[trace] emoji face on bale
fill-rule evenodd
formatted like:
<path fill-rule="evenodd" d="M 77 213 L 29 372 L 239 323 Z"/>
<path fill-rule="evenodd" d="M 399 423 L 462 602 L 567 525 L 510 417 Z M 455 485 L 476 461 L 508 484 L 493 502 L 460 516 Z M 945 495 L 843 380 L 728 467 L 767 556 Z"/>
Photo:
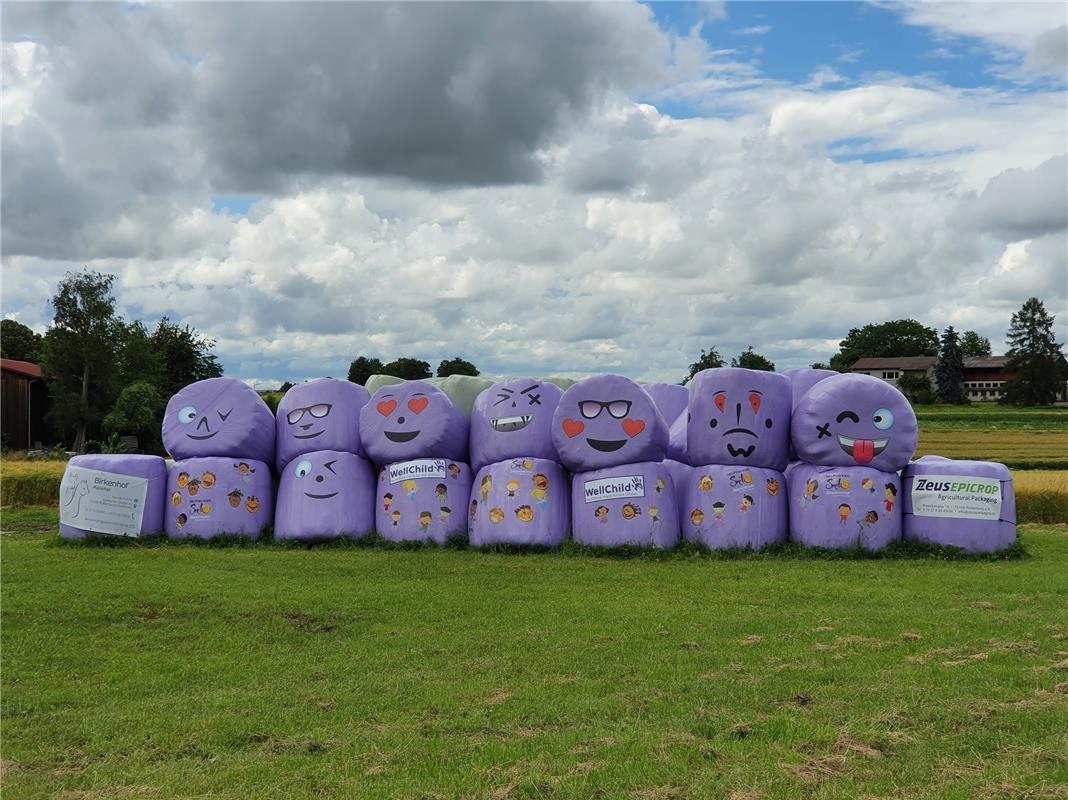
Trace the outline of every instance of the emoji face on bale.
<path fill-rule="evenodd" d="M 162 429 L 163 442 L 170 454 L 177 460 L 201 456 L 226 456 L 239 455 L 252 459 L 270 462 L 274 460 L 275 440 L 275 423 L 274 416 L 261 397 L 245 383 L 229 378 L 212 378 L 188 385 L 172 396 L 165 411 Z"/>
<path fill-rule="evenodd" d="M 529 379 L 498 382 L 480 393 L 474 403 L 471 416 L 471 465 L 473 470 L 479 470 L 487 464 L 520 457 L 543 458 L 553 460 L 557 458 L 550 432 L 553 416 L 563 392 L 556 385 Z"/>
<path fill-rule="evenodd" d="M 787 462 L 791 399 L 791 387 L 788 379 L 775 373 L 736 368 L 714 368 L 697 373 L 690 385 L 687 433 L 687 453 L 693 464 L 738 464 L 782 470 Z"/>
<path fill-rule="evenodd" d="M 370 395 L 363 386 L 347 381 L 325 378 L 293 386 L 279 402 L 276 419 L 277 445 L 276 465 L 280 471 L 296 457 L 307 453 L 327 450 L 363 454 L 359 430 L 359 413 L 369 400 Z"/>
<path fill-rule="evenodd" d="M 580 472 L 632 463 L 650 461 L 658 462 L 664 457 L 668 438 L 667 425 L 649 395 L 634 381 L 619 375 L 601 375 L 576 383 L 564 392 L 553 418 L 552 437 L 562 463 L 571 471 Z"/>
<path fill-rule="evenodd" d="M 182 471 L 184 472 L 180 472 L 177 478 L 177 485 L 179 489 L 184 489 L 188 483 L 189 479 L 189 473 Z"/>
<path fill-rule="evenodd" d="M 260 510 L 261 506 L 260 500 L 254 496 L 250 496 L 245 502 L 245 506 L 248 512 L 254 514 Z"/>
<path fill-rule="evenodd" d="M 195 496 L 198 494 L 200 486 L 200 481 L 195 478 L 188 481 L 186 488 L 190 496 Z"/>
<path fill-rule="evenodd" d="M 200 481 L 201 486 L 205 489 L 210 489 L 216 483 L 216 477 L 214 473 L 210 471 L 207 471 L 202 474 Z"/>
<path fill-rule="evenodd" d="M 780 485 L 778 480 L 774 478 L 768 478 L 766 481 L 766 488 L 769 495 L 773 497 L 777 496 L 780 489 Z"/>
<path fill-rule="evenodd" d="M 239 490 L 235 489 L 228 494 L 228 500 L 231 507 L 237 509 L 240 505 L 244 494 Z"/>
<path fill-rule="evenodd" d="M 347 451 L 318 451 L 303 454 L 289 463 L 281 473 L 276 501 L 275 538 L 308 541 L 332 539 L 342 535 L 361 536 L 374 529 L 375 485 L 373 471 L 367 461 Z M 389 511 L 389 506 L 383 497 L 383 509 Z"/>
<path fill-rule="evenodd" d="M 530 505 L 520 505 L 515 511 L 516 518 L 525 523 L 531 523 L 534 519 L 534 512 Z"/>
<path fill-rule="evenodd" d="M 793 444 L 800 458 L 809 463 L 830 466 L 865 466 L 885 472 L 893 472 L 903 468 L 914 453 L 917 442 L 917 424 L 915 414 L 905 397 L 893 386 L 875 377 L 859 374 L 841 374 L 821 381 L 813 386 L 798 403 L 791 425 Z"/>
<path fill-rule="evenodd" d="M 491 523 L 498 524 L 504 521 L 505 517 L 503 510 L 497 506 L 489 510 L 489 519 Z"/>
<path fill-rule="evenodd" d="M 456 461 L 467 461 L 469 424 L 466 417 L 443 392 L 430 384 L 420 381 L 409 381 L 381 387 L 360 411 L 360 439 L 365 451 L 376 463 L 386 464 L 427 457 L 452 459 Z"/>

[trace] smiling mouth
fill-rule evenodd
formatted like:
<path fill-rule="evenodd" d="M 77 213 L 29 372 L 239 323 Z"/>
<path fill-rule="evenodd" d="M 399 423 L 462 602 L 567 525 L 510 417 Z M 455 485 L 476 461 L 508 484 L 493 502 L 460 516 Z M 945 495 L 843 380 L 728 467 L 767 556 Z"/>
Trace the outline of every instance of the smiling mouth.
<path fill-rule="evenodd" d="M 337 496 L 338 492 L 327 494 L 314 494 L 306 492 L 305 491 L 304 495 L 312 499 L 328 499 Z"/>
<path fill-rule="evenodd" d="M 888 439 L 871 440 L 855 439 L 838 434 L 838 442 L 842 450 L 852 457 L 859 464 L 867 464 L 884 451 L 888 443 Z"/>
<path fill-rule="evenodd" d="M 728 443 L 727 446 L 727 450 L 732 457 L 739 457 L 748 458 L 754 452 L 756 445 L 751 445 L 744 448 L 737 448 Z"/>
<path fill-rule="evenodd" d="M 602 452 L 613 452 L 621 448 L 626 444 L 626 440 L 600 440 L 591 438 L 587 438 L 587 443 L 593 448 Z"/>
<path fill-rule="evenodd" d="M 386 438 L 395 443 L 404 443 L 409 442 L 418 436 L 421 431 L 415 431 L 406 432 L 394 431 L 383 431 Z"/>
<path fill-rule="evenodd" d="M 502 417 L 490 420 L 491 427 L 497 432 L 510 432 L 520 430 L 526 427 L 532 419 L 532 415 L 519 415 L 515 416 Z"/>
<path fill-rule="evenodd" d="M 200 441 L 209 439 L 215 436 L 219 432 L 217 431 L 205 435 L 201 435 L 187 434 L 187 437 L 191 439 Z"/>
<path fill-rule="evenodd" d="M 324 431 L 320 430 L 320 431 L 309 434 L 294 434 L 293 437 L 301 440 L 314 438 L 322 434 Z"/>
<path fill-rule="evenodd" d="M 726 431 L 721 435 L 725 436 L 736 433 L 743 433 L 751 436 L 755 438 L 759 438 L 756 433 L 755 433 L 749 429 L 737 427 Z"/>

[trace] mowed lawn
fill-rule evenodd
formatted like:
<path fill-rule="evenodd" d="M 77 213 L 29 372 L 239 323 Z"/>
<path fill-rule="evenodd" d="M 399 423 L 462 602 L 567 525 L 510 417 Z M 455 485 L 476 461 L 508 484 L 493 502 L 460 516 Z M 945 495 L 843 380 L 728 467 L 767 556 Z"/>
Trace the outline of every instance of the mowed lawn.
<path fill-rule="evenodd" d="M 1068 526 L 1021 526 L 1025 559 L 953 562 L 940 559 L 828 560 L 779 556 L 719 561 L 690 555 L 626 559 L 554 554 L 492 554 L 458 550 L 191 546 L 87 547 L 57 544 L 54 509 L 4 511 L 2 544 L 4 797 L 14 798 L 656 798 L 1063 797 L 1068 772 Z"/>

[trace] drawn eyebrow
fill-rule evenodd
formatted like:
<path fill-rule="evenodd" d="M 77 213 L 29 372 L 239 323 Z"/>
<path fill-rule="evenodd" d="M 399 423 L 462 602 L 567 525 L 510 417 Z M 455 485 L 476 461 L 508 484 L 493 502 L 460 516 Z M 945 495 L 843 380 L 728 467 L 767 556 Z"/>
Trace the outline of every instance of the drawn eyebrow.
<path fill-rule="evenodd" d="M 726 394 L 726 390 L 718 390 L 713 393 L 714 397 L 715 395 Z"/>
<path fill-rule="evenodd" d="M 762 392 L 758 390 L 754 389 L 750 389 L 748 393 L 760 395 L 762 396 Z"/>
<path fill-rule="evenodd" d="M 334 470 L 332 465 L 336 463 L 336 460 L 331 460 L 331 461 L 324 463 L 324 468 L 329 469 L 332 473 L 336 474 L 336 471 Z"/>
<path fill-rule="evenodd" d="M 538 388 L 539 388 L 539 384 L 535 384 L 523 390 L 520 392 L 524 394 L 526 393 Z"/>
<path fill-rule="evenodd" d="M 412 394 L 412 397 L 426 397 L 425 393 L 419 392 Z"/>
<path fill-rule="evenodd" d="M 506 393 L 511 394 L 514 392 L 510 389 L 505 387 L 502 387 L 498 389 L 498 392 Z"/>
<path fill-rule="evenodd" d="M 394 395 L 390 393 L 389 393 L 381 395 L 383 398 L 390 397 L 394 397 Z"/>

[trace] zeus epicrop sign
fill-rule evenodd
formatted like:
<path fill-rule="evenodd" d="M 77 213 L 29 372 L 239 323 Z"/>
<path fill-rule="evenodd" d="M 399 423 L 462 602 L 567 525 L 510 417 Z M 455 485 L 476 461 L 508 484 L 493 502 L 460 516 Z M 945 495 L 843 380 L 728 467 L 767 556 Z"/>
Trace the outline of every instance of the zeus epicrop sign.
<path fill-rule="evenodd" d="M 927 517 L 946 517 L 981 520 L 996 520 L 1000 518 L 1002 496 L 1000 480 L 991 478 L 931 475 L 915 477 L 911 494 L 913 515 Z"/>

